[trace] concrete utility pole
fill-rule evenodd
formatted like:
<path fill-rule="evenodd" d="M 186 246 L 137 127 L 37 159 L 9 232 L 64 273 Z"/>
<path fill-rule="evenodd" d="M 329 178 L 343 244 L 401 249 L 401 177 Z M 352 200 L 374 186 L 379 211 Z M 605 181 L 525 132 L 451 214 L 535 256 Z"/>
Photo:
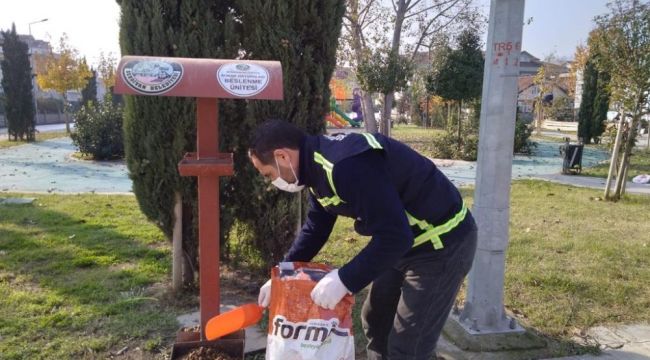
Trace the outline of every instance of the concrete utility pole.
<path fill-rule="evenodd" d="M 483 84 L 479 137 L 479 144 L 475 198 L 473 211 L 479 227 L 478 238 L 478 246 L 472 270 L 469 275 L 468 290 L 465 305 L 461 312 L 452 316 L 469 335 L 510 333 L 520 333 L 524 330 L 512 319 L 507 317 L 504 310 L 504 286 L 505 258 L 509 235 L 509 208 L 515 122 L 517 107 L 519 64 L 521 46 L 525 0 L 492 0 L 491 3 Z"/>

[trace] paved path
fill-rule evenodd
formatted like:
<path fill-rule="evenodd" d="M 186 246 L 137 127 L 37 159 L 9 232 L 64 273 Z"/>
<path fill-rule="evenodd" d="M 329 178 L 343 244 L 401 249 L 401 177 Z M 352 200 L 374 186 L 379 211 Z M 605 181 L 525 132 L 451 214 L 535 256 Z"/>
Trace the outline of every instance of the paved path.
<path fill-rule="evenodd" d="M 604 191 L 605 187 L 606 179 L 602 178 L 572 175 L 553 174 L 549 175 L 539 175 L 532 177 L 553 182 L 558 183 L 581 187 L 600 189 Z M 638 184 L 628 181 L 626 185 L 626 193 L 650 195 L 650 184 Z M 610 189 L 613 190 L 615 186 L 614 181 L 610 185 Z"/>
<path fill-rule="evenodd" d="M 588 355 L 551 359 L 555 360 L 650 360 L 650 325 L 626 325 L 608 328 L 604 327 L 597 327 L 592 329 L 587 332 L 586 341 L 599 346 L 603 352 L 600 356 Z"/>
<path fill-rule="evenodd" d="M 533 178 L 538 176 L 559 173 L 562 168 L 563 159 L 560 154 L 559 149 L 560 143 L 539 141 L 535 150 L 534 156 L 520 155 L 515 155 L 512 162 L 512 179 L 520 179 Z M 472 162 L 452 160 L 432 159 L 439 168 L 452 182 L 458 186 L 474 185 L 476 174 L 477 162 Z M 590 167 L 608 159 L 608 154 L 604 151 L 600 149 L 592 147 L 588 147 L 584 149 L 582 163 L 583 167 Z"/>
<path fill-rule="evenodd" d="M 106 193 L 130 193 L 132 186 L 124 161 L 108 162 L 77 161 L 69 156 L 76 150 L 69 138 L 59 138 L 36 143 L 0 149 L 0 192 L 46 192 L 69 193 L 91 192 Z M 540 143 L 536 156 L 516 156 L 513 162 L 513 179 L 536 178 L 571 185 L 603 189 L 605 180 L 598 178 L 553 174 L 560 170 L 562 161 L 559 155 L 556 143 Z M 476 174 L 476 162 L 471 162 L 432 159 L 439 168 L 458 186 L 473 185 Z M 607 158 L 603 151 L 586 148 L 583 161 L 584 166 L 590 166 Z M 631 193 L 650 194 L 650 185 L 641 185 L 628 182 L 627 191 Z M 57 131 L 62 125 L 57 125 L 42 129 L 44 131 Z"/>
<path fill-rule="evenodd" d="M 70 156 L 76 149 L 69 138 L 58 138 L 45 141 L 6 148 L 0 150 L 0 192 L 43 192 L 66 193 L 84 193 L 88 192 L 105 193 L 131 193 L 132 183 L 128 176 L 127 170 L 123 161 L 97 162 L 74 160 Z"/>
<path fill-rule="evenodd" d="M 576 343 L 585 345 L 596 346 L 601 349 L 602 353 L 598 355 L 586 355 L 563 357 L 543 360 L 650 360 L 650 324 L 642 325 L 625 325 L 609 327 L 596 327 L 587 331 L 585 336 L 573 339 Z M 446 360 L 512 360 L 537 359 L 545 350 L 533 350 L 527 353 L 522 353 L 505 351 L 501 352 L 477 352 L 463 351 L 443 337 L 439 340 L 437 350 Z"/>
<path fill-rule="evenodd" d="M 65 124 L 50 124 L 46 125 L 37 125 L 35 129 L 39 132 L 45 132 L 64 131 L 65 129 Z M 5 127 L 0 127 L 0 135 L 4 135 L 7 134 L 7 128 Z M 75 125 L 74 123 L 70 123 L 70 130 L 74 129 Z"/>

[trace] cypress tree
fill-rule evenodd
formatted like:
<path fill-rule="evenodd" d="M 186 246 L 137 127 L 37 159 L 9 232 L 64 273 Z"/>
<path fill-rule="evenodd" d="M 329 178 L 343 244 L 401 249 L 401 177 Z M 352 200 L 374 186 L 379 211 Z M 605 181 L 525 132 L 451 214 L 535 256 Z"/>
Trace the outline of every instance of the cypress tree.
<path fill-rule="evenodd" d="M 9 139 L 35 141 L 35 124 L 34 117 L 35 113 L 32 82 L 32 73 L 29 58 L 29 52 L 28 45 L 20 40 L 15 28 L 15 24 L 12 24 L 12 30 L 3 32 L 3 48 L 4 58 L 0 63 L 3 76 L 1 83 L 5 94 L 5 109 Z"/>
<path fill-rule="evenodd" d="M 180 177 L 176 165 L 186 152 L 195 150 L 196 138 L 195 99 L 171 97 L 126 96 L 124 124 L 125 138 L 125 153 L 130 176 L 133 181 L 133 190 L 143 213 L 158 225 L 167 236 L 171 237 L 173 221 L 174 193 L 180 192 L 183 199 L 183 248 L 192 267 L 198 269 L 197 242 L 197 196 L 196 179 L 192 177 Z M 234 58 L 239 50 L 232 17 L 232 1 L 182 0 L 121 0 L 120 42 L 122 55 L 135 55 L 205 58 Z"/>
<path fill-rule="evenodd" d="M 600 137 L 604 131 L 603 122 L 606 120 L 609 107 L 610 94 L 608 88 L 609 86 L 610 76 L 608 72 L 599 71 L 595 97 L 594 98 L 592 119 L 591 134 L 592 138 L 596 139 Z"/>
<path fill-rule="evenodd" d="M 591 59 L 587 61 L 584 70 L 582 95 L 581 102 L 578 114 L 578 137 L 582 139 L 585 144 L 590 144 L 593 132 L 594 102 L 596 96 L 598 80 L 598 72 L 593 61 Z"/>
<path fill-rule="evenodd" d="M 603 123 L 606 118 L 609 107 L 609 90 L 608 92 L 609 77 L 608 73 L 599 71 L 596 66 L 597 55 L 595 54 L 590 57 L 585 66 L 582 98 L 578 116 L 578 137 L 582 139 L 585 144 L 591 143 L 591 140 L 600 137 L 604 130 Z"/>
<path fill-rule="evenodd" d="M 322 133 L 325 127 L 323 118 L 329 107 L 329 81 L 334 69 L 336 50 L 344 8 L 344 0 L 333 2 L 309 1 L 291 2 L 237 1 L 199 1 L 121 0 L 122 14 L 120 37 L 122 54 L 217 58 L 241 58 L 255 60 L 278 60 L 282 63 L 284 83 L 284 101 L 220 100 L 220 137 L 221 151 L 234 153 L 235 176 L 222 178 L 221 189 L 222 240 L 243 227 L 248 235 L 243 240 L 266 262 L 277 261 L 295 236 L 297 213 L 297 196 L 270 189 L 250 164 L 246 152 L 252 129 L 267 118 L 283 118 L 301 127 L 311 134 Z M 195 103 L 193 99 L 127 96 L 125 103 L 125 151 L 135 193 L 142 211 L 169 236 L 172 230 L 174 191 L 181 191 L 184 201 L 184 227 L 184 251 L 196 262 L 196 179 L 180 177 L 176 166 L 184 152 L 195 150 Z"/>
<path fill-rule="evenodd" d="M 97 80 L 96 82 L 97 72 L 93 69 L 91 69 L 91 76 L 87 77 L 87 82 L 85 87 L 81 90 L 82 99 L 81 104 L 84 105 L 90 102 L 96 102 L 97 98 Z"/>
<path fill-rule="evenodd" d="M 312 134 L 323 133 L 325 128 L 324 117 L 329 108 L 330 89 L 328 85 L 336 63 L 336 51 L 345 4 L 344 0 L 330 1 L 283 1 L 239 0 L 238 4 L 243 28 L 242 46 L 248 59 L 261 60 L 279 60 L 282 64 L 284 84 L 284 101 L 249 101 L 241 119 L 232 116 L 222 124 L 222 144 L 235 153 L 235 176 L 225 179 L 222 201 L 229 217 L 223 222 L 227 224 L 237 219 L 248 229 L 247 244 L 252 248 L 269 264 L 280 259 L 295 236 L 299 196 L 272 189 L 256 172 L 247 159 L 246 151 L 252 128 L 268 118 L 281 118 L 293 123 Z"/>

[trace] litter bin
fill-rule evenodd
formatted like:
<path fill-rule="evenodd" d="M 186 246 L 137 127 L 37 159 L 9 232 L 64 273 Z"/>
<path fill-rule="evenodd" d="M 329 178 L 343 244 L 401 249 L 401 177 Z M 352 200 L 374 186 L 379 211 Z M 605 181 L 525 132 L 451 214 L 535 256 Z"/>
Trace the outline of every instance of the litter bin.
<path fill-rule="evenodd" d="M 584 145 L 581 143 L 576 144 L 571 144 L 567 142 L 559 147 L 560 153 L 563 158 L 562 174 L 578 174 L 581 172 L 582 164 L 581 166 L 582 160 L 583 149 Z"/>

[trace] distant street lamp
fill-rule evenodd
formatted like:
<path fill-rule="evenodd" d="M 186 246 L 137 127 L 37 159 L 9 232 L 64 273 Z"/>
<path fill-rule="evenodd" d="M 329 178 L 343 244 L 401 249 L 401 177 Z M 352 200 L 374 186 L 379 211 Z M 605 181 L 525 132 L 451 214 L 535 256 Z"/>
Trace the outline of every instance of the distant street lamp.
<path fill-rule="evenodd" d="M 44 18 L 44 19 L 32 22 L 31 21 L 28 25 L 29 30 L 29 34 L 30 36 L 32 35 L 31 30 L 31 26 L 32 24 L 41 23 L 49 20 L 47 19 L 49 18 Z"/>
<path fill-rule="evenodd" d="M 38 116 L 37 93 L 36 84 L 35 80 L 36 74 L 34 71 L 35 63 L 33 55 L 33 51 L 30 46 L 30 63 L 32 70 L 31 77 L 32 75 L 32 87 L 34 106 L 34 127 L 38 121 Z M 48 17 L 40 20 L 28 23 L 29 33 L 30 37 L 32 36 L 31 25 L 48 21 Z"/>

